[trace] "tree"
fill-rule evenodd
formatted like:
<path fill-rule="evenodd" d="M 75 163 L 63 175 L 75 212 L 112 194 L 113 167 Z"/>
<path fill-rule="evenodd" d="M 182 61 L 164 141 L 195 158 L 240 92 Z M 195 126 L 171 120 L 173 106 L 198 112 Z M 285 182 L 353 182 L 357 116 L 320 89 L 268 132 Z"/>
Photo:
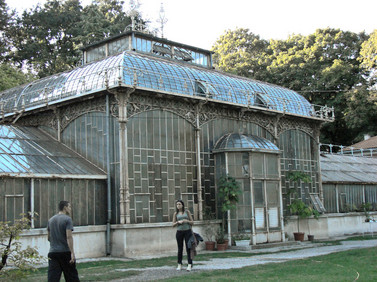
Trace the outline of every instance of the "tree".
<path fill-rule="evenodd" d="M 255 46 L 254 41 L 250 40 L 248 32 L 232 32 L 238 35 L 235 40 L 231 38 L 219 41 L 214 45 L 215 57 L 221 69 L 242 75 L 246 75 L 256 79 L 275 84 L 297 91 L 314 104 L 334 106 L 335 110 L 335 122 L 326 124 L 321 128 L 321 143 L 327 143 L 348 145 L 358 136 L 360 129 L 350 127 L 344 117 L 346 111 L 347 99 L 346 93 L 357 86 L 366 85 L 365 73 L 361 67 L 358 58 L 360 54 L 361 46 L 368 37 L 365 33 L 356 33 L 329 28 L 325 29 L 319 29 L 313 34 L 307 36 L 293 35 L 286 40 L 271 40 L 263 45 L 263 48 L 256 48 L 257 52 L 252 48 L 246 48 L 243 44 L 251 47 Z M 223 38 L 233 33 L 228 31 Z M 239 43 L 231 45 L 232 40 Z M 244 59 L 251 62 L 243 62 Z"/>
<path fill-rule="evenodd" d="M 362 67 L 371 72 L 372 86 L 375 82 L 376 84 L 377 74 L 377 29 L 375 29 L 370 35 L 370 36 L 368 40 L 363 42 L 361 50 L 359 59 L 361 63 Z"/>
<path fill-rule="evenodd" d="M 230 211 L 236 208 L 237 202 L 239 201 L 239 197 L 242 192 L 240 187 L 240 183 L 233 177 L 229 175 L 224 175 L 219 178 L 218 184 L 219 199 L 221 203 L 221 210 L 223 214 L 222 217 L 222 227 L 218 230 L 217 237 L 217 243 L 223 243 L 225 230 L 225 219 L 227 216 L 230 221 Z M 228 225 L 228 232 L 230 229 L 230 222 Z M 230 231 L 228 235 L 230 239 L 231 233 L 230 235 Z"/>
<path fill-rule="evenodd" d="M 14 22 L 6 32 L 6 37 L 9 41 L 9 47 L 13 47 L 11 52 L 9 52 L 7 57 L 14 62 L 15 65 L 26 68 L 37 73 L 40 78 L 71 69 L 78 65 L 81 61 L 81 47 L 120 33 L 125 31 L 126 26 L 130 24 L 130 20 L 122 9 L 123 1 L 115 0 L 96 0 L 90 5 L 83 8 L 81 4 L 80 0 L 49 0 L 42 6 L 38 4 L 33 10 L 23 12 L 21 16 L 14 16 Z"/>
<path fill-rule="evenodd" d="M 24 73 L 19 69 L 11 65 L 11 64 L 4 63 L 0 65 L 0 91 L 1 91 L 24 84 L 33 80 L 35 78 L 30 74 L 26 74 Z"/>
<path fill-rule="evenodd" d="M 131 24 L 131 20 L 123 10 L 124 1 L 115 0 L 95 0 L 92 4 L 84 7 L 81 20 L 79 24 L 80 28 L 83 32 L 77 38 L 81 45 L 84 46 L 104 39 L 108 37 L 116 35 L 125 31 L 126 27 Z"/>
<path fill-rule="evenodd" d="M 80 55 L 75 38 L 79 34 L 79 29 L 77 25 L 81 18 L 81 13 L 82 9 L 79 0 L 69 0 L 65 1 L 53 0 L 48 0 L 42 8 L 39 4 L 33 10 L 23 12 L 22 17 L 16 17 L 15 23 L 7 33 L 7 37 L 11 40 L 14 50 L 9 53 L 9 57 L 19 66 L 27 67 L 29 70 L 37 72 L 39 77 L 44 77 L 51 74 L 64 71 L 77 65 L 80 60 Z"/>
<path fill-rule="evenodd" d="M 347 106 L 344 114 L 345 120 L 349 126 L 352 130 L 356 130 L 360 133 L 356 137 L 353 143 L 364 140 L 363 139 L 364 134 L 368 134 L 371 136 L 377 135 L 377 118 L 376 114 L 377 110 L 377 98 L 376 100 L 377 92 L 374 90 L 368 89 L 368 86 L 359 86 L 346 93 Z"/>
<path fill-rule="evenodd" d="M 42 258 L 38 253 L 38 251 L 34 248 L 29 246 L 23 250 L 20 240 L 20 234 L 24 231 L 30 229 L 30 219 L 24 215 L 19 219 L 15 220 L 14 224 L 10 224 L 10 222 L 0 222 L 0 254 L 1 258 L 0 265 L 0 278 L 6 278 L 9 280 L 22 277 L 25 275 L 25 270 L 33 270 L 35 264 L 40 262 Z M 13 265 L 16 269 L 11 270 L 4 267 L 8 265 Z"/>
<path fill-rule="evenodd" d="M 10 12 L 8 7 L 4 0 L 0 0 L 0 57 L 0 61 L 4 61 L 4 54 L 6 53 L 7 49 L 7 43 L 6 38 L 4 34 L 8 27 L 10 21 L 15 12 L 14 11 Z"/>
<path fill-rule="evenodd" d="M 229 30 L 217 40 L 212 49 L 215 53 L 213 56 L 214 64 L 221 70 L 247 77 L 257 76 L 263 68 L 259 62 L 260 57 L 264 54 L 268 45 L 267 42 L 251 32 L 247 29 L 240 28 L 233 31 Z"/>

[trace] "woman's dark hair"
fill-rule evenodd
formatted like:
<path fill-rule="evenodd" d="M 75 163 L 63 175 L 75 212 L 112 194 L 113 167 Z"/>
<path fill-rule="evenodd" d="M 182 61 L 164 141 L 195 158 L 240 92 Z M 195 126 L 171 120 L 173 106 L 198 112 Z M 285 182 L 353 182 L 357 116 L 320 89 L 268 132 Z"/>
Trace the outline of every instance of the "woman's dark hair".
<path fill-rule="evenodd" d="M 182 210 L 184 213 L 185 209 L 185 205 L 183 201 L 184 200 L 177 200 L 176 203 L 176 205 L 179 201 L 182 205 Z M 176 208 L 177 215 L 179 212 L 179 211 L 177 207 Z"/>
<path fill-rule="evenodd" d="M 67 201 L 60 201 L 58 206 L 59 210 L 59 211 L 63 211 L 64 207 L 68 206 L 69 202 Z"/>

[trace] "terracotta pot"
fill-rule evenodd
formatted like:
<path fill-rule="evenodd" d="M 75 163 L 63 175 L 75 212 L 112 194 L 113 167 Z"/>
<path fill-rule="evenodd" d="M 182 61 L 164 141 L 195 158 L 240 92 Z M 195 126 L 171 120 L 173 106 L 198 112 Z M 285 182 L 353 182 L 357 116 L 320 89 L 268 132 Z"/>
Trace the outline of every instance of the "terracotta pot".
<path fill-rule="evenodd" d="M 205 248 L 206 250 L 210 250 L 213 251 L 215 247 L 215 242 L 213 241 L 205 241 Z"/>
<path fill-rule="evenodd" d="M 226 249 L 228 249 L 229 244 L 229 240 L 227 239 L 225 239 L 224 242 L 225 245 L 226 243 Z"/>
<path fill-rule="evenodd" d="M 294 235 L 295 241 L 302 241 L 300 242 L 304 241 L 304 237 L 305 233 L 303 232 L 295 232 L 293 233 Z"/>
<path fill-rule="evenodd" d="M 217 243 L 217 249 L 218 251 L 222 251 L 226 250 L 227 246 L 225 243 L 223 243 L 221 244 Z"/>

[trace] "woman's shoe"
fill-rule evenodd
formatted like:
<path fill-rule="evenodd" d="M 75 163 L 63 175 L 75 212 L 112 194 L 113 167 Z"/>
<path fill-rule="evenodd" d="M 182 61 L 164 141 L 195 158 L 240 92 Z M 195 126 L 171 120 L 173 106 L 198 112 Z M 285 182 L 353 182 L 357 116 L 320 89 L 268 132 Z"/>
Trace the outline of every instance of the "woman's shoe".
<path fill-rule="evenodd" d="M 175 269 L 178 271 L 180 271 L 182 268 L 182 264 L 178 264 L 177 268 Z"/>
<path fill-rule="evenodd" d="M 186 270 L 189 271 L 193 270 L 192 269 L 192 264 L 188 264 L 188 266 Z"/>

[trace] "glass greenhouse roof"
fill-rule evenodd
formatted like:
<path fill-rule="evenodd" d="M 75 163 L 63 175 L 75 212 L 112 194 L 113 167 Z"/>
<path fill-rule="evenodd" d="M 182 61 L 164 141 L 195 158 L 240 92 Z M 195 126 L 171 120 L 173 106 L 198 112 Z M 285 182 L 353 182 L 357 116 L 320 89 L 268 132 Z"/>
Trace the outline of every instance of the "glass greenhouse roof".
<path fill-rule="evenodd" d="M 141 54 L 131 51 L 125 51 L 117 55 L 77 68 L 73 70 L 41 79 L 26 85 L 10 89 L 0 93 L 0 114 L 2 118 L 67 100 L 109 89 L 119 87 L 133 87 L 149 91 L 160 92 L 177 95 L 186 95 L 196 98 L 234 104 L 246 107 L 253 107 L 285 113 L 328 120 L 334 120 L 333 108 L 312 105 L 302 96 L 291 90 L 271 84 L 265 83 L 183 63 L 166 60 L 150 55 Z"/>
<path fill-rule="evenodd" d="M 355 156 L 336 154 L 320 154 L 321 174 L 321 178 L 324 183 L 362 183 L 377 184 L 377 159 L 368 157 Z"/>
<path fill-rule="evenodd" d="M 69 178 L 96 179 L 107 179 L 106 173 L 99 169 L 71 150 L 56 140 L 50 137 L 40 130 L 34 127 L 21 127 L 0 125 L 0 176 L 6 175 L 11 176 L 28 177 L 33 176 L 42 178 L 54 175 L 58 177 Z"/>
<path fill-rule="evenodd" d="M 228 133 L 220 138 L 216 143 L 214 147 L 213 152 L 236 151 L 262 151 L 266 152 L 267 151 L 275 153 L 279 153 L 280 151 L 278 147 L 275 144 L 268 140 L 257 136 L 250 136 L 242 134 L 234 133 Z"/>

